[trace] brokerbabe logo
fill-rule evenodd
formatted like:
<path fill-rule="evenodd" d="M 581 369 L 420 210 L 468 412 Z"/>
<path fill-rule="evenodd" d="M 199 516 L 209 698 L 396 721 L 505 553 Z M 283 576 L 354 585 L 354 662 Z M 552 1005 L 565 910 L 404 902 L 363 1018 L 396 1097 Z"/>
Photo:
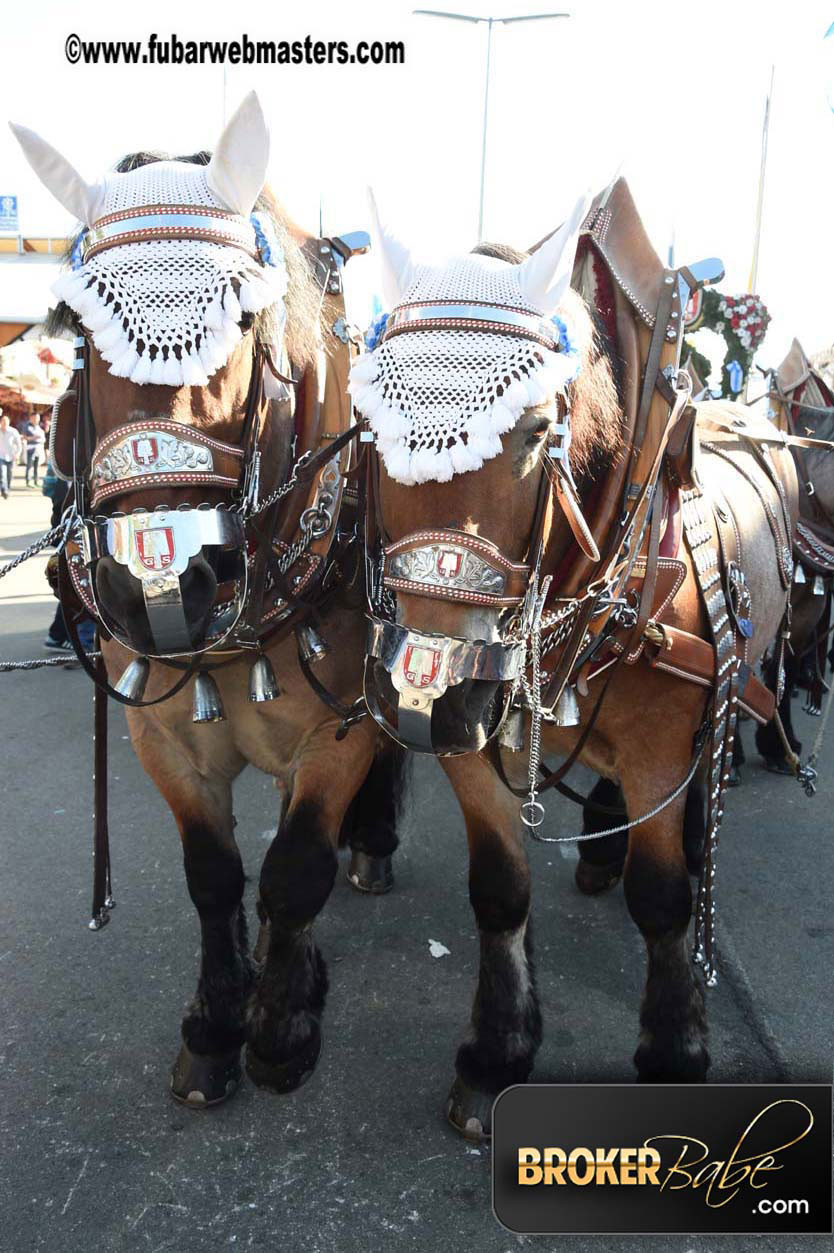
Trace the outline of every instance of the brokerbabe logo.
<path fill-rule="evenodd" d="M 510 1088 L 497 1099 L 493 1113 L 493 1200 L 496 1217 L 511 1231 L 529 1233 L 757 1233 L 774 1232 L 830 1233 L 832 1212 L 831 1085 L 664 1085 L 650 1088 L 620 1085 L 530 1085 Z"/>

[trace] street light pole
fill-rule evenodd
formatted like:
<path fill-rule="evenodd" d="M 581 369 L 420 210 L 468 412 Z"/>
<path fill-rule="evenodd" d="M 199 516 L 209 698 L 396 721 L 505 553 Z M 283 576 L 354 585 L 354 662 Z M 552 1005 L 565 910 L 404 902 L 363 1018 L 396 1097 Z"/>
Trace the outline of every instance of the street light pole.
<path fill-rule="evenodd" d="M 492 37 L 494 20 L 491 16 L 488 21 L 487 49 L 482 138 L 482 147 L 478 227 L 478 242 L 482 241 L 484 237 L 483 229 L 487 140 L 490 79 Z"/>
<path fill-rule="evenodd" d="M 412 11 L 416 15 L 421 15 L 477 24 L 484 22 L 488 24 L 485 85 L 483 119 L 478 228 L 478 242 L 483 241 L 483 235 L 487 142 L 492 40 L 493 26 L 497 24 L 507 25 L 519 22 L 526 22 L 570 17 L 569 12 L 530 14 L 506 17 L 479 16 L 442 11 L 420 9 Z"/>

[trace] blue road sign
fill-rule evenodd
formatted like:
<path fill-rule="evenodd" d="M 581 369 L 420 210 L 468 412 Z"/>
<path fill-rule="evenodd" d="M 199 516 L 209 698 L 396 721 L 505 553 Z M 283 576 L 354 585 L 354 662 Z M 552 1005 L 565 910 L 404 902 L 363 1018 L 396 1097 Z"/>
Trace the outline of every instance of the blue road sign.
<path fill-rule="evenodd" d="M 17 234 L 19 230 L 18 207 L 18 198 L 14 195 L 0 195 L 0 233 L 9 232 Z"/>

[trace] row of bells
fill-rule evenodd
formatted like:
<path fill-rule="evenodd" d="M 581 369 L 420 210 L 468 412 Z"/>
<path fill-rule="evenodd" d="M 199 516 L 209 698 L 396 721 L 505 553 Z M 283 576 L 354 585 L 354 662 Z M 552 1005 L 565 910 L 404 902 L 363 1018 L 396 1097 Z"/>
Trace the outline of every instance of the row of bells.
<path fill-rule="evenodd" d="M 215 681 L 207 670 L 200 670 L 195 677 L 192 712 L 193 723 L 208 723 L 224 721 L 225 715 L 219 690 Z M 249 700 L 254 703 L 262 703 L 278 699 L 281 693 L 272 665 L 267 656 L 260 653 L 252 664 L 249 679 Z M 129 699 L 138 701 L 143 698 L 150 671 L 150 663 L 146 657 L 138 656 L 131 661 L 116 685 L 115 690 Z M 312 625 L 307 624 L 295 629 L 299 654 L 307 664 L 316 664 L 330 652 L 329 645 Z"/>
<path fill-rule="evenodd" d="M 210 723 L 225 720 L 225 715 L 219 690 L 215 681 L 207 670 L 200 670 L 195 677 L 192 716 L 193 723 Z M 249 679 L 249 700 L 254 703 L 262 703 L 278 699 L 281 693 L 273 667 L 267 656 L 260 653 L 252 664 Z M 116 691 L 131 700 L 139 700 L 143 698 L 150 671 L 150 663 L 146 657 L 138 656 L 131 661 L 116 685 Z M 322 660 L 330 651 L 329 645 L 310 623 L 295 629 L 299 655 L 308 664 L 312 665 Z M 563 689 L 549 718 L 550 723 L 566 727 L 578 725 L 581 716 L 574 688 L 567 684 Z M 520 751 L 523 745 L 523 716 L 521 710 L 511 710 L 499 734 L 501 745 L 512 751 Z"/>

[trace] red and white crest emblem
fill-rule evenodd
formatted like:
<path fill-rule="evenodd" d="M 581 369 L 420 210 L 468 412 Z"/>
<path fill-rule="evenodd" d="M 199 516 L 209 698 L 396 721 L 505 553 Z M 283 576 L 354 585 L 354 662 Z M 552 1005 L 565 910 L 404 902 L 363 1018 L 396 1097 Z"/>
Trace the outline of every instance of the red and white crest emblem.
<path fill-rule="evenodd" d="M 437 678 L 440 668 L 442 651 L 414 645 L 409 645 L 406 650 L 403 665 L 403 672 L 408 683 L 413 687 L 422 688 L 431 684 Z"/>
<path fill-rule="evenodd" d="M 463 554 L 452 549 L 440 549 L 437 555 L 436 562 L 436 570 L 439 575 L 444 578 L 451 579 L 455 578 L 460 572 L 463 558 Z"/>
<path fill-rule="evenodd" d="M 684 323 L 686 327 L 690 327 L 700 319 L 703 306 L 703 289 L 700 289 L 691 294 L 687 304 L 684 316 Z"/>
<path fill-rule="evenodd" d="M 156 571 L 165 569 L 173 562 L 175 555 L 175 542 L 173 529 L 169 527 L 160 527 L 137 531 L 136 535 L 137 552 L 142 565 L 147 569 Z"/>
<path fill-rule="evenodd" d="M 148 466 L 157 461 L 159 451 L 157 438 L 152 436 L 142 436 L 132 439 L 131 446 L 134 460 L 139 465 Z"/>

